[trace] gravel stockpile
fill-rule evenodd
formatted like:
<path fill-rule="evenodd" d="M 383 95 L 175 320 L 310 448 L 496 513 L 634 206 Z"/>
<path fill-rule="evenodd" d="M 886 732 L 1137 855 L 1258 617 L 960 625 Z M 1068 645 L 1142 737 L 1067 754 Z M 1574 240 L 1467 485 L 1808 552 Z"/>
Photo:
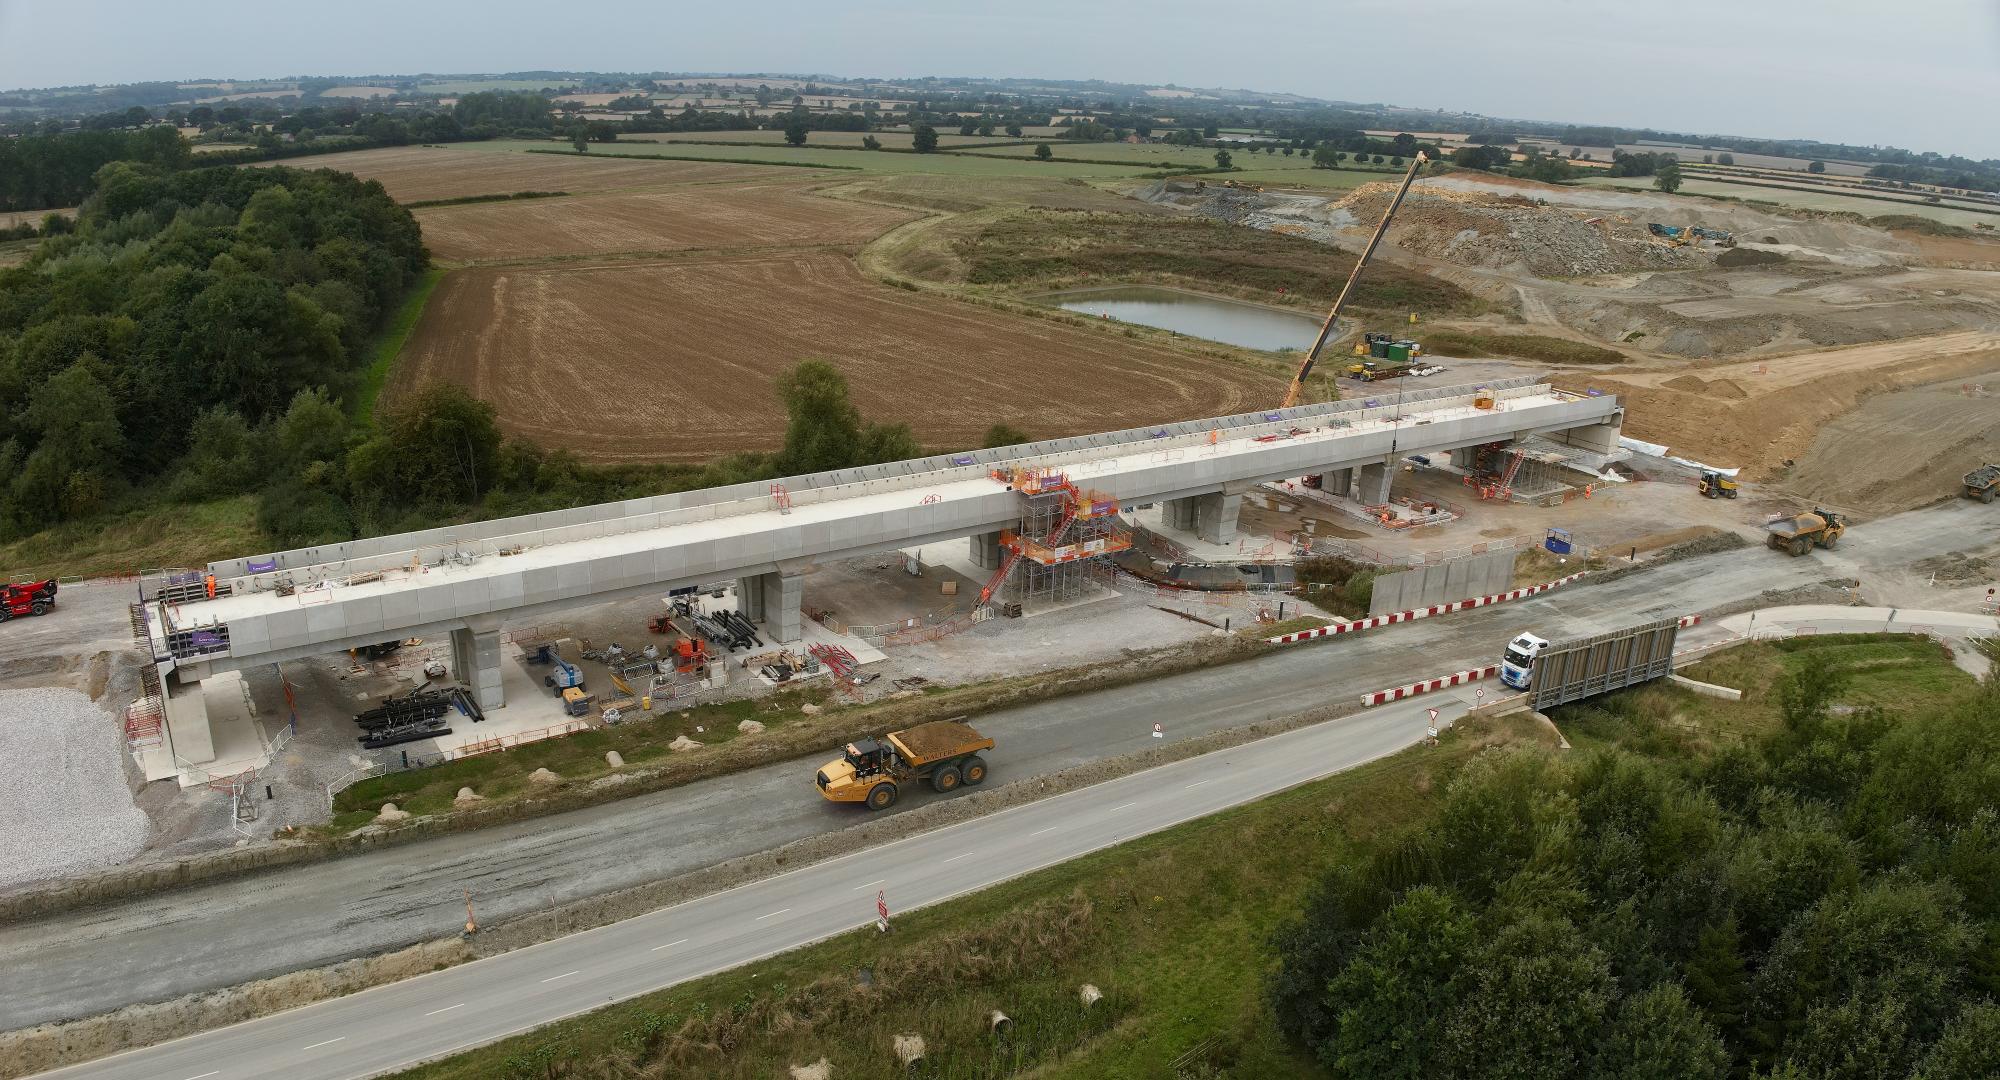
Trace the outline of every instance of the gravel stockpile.
<path fill-rule="evenodd" d="M 0 888 L 116 865 L 137 856 L 149 837 L 149 819 L 133 802 L 122 768 L 123 743 L 115 718 L 79 692 L 66 689 L 0 690 L 0 755 L 13 773 L 0 788 L 0 848 L 9 854 L 0 864 Z"/>

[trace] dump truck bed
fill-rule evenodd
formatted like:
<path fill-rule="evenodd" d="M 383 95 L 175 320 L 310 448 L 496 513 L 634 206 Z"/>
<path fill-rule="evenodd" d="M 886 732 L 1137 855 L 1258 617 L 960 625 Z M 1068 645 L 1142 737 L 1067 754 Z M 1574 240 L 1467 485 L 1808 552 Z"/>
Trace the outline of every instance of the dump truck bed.
<path fill-rule="evenodd" d="M 1986 465 L 1965 475 L 1963 482 L 1969 488 L 1983 488 L 2000 482 L 2000 465 Z"/>
<path fill-rule="evenodd" d="M 931 762 L 993 748 L 994 743 L 966 724 L 954 721 L 938 721 L 915 726 L 907 730 L 890 733 L 886 737 L 912 766 L 920 766 Z"/>

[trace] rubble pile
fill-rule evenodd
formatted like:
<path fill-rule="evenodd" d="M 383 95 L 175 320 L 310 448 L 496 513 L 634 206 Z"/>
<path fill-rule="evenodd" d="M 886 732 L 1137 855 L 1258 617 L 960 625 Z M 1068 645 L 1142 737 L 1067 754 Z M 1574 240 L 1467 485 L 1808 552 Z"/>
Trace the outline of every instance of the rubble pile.
<path fill-rule="evenodd" d="M 1525 196 L 1422 186 L 1411 192 L 1398 212 L 1390 237 L 1406 252 L 1479 268 L 1524 271 L 1540 277 L 1574 277 L 1645 270 L 1682 269 L 1708 265 L 1710 255 L 1696 248 L 1667 246 L 1649 233 L 1644 223 L 1609 214 L 1594 217 L 1585 211 L 1547 206 Z M 1392 184 L 1363 185 L 1330 208 L 1358 222 L 1378 221 L 1394 192 Z"/>

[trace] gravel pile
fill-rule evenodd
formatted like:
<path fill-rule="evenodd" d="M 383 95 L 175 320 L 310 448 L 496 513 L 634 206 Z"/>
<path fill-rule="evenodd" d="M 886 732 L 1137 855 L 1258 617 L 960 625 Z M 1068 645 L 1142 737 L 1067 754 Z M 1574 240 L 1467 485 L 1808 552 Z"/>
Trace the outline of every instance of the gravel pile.
<path fill-rule="evenodd" d="M 0 849 L 8 853 L 0 863 L 0 888 L 118 865 L 138 855 L 149 837 L 149 819 L 133 802 L 122 768 L 123 741 L 115 718 L 75 690 L 51 689 L 0 690 L 0 760 L 8 763 L 12 774 L 0 788 Z"/>
<path fill-rule="evenodd" d="M 1667 246 L 1652 236 L 1641 219 L 1614 215 L 1596 215 L 1544 205 L 1524 196 L 1427 187 L 1411 191 L 1398 213 L 1391 231 L 1396 244 L 1405 250 L 1469 266 L 1529 272 L 1542 277 L 1578 276 L 1655 269 L 1672 269 L 1705 266 L 1711 259 L 1697 248 Z M 1394 190 L 1390 184 L 1363 185 L 1337 204 L 1360 221 L 1378 221 Z"/>

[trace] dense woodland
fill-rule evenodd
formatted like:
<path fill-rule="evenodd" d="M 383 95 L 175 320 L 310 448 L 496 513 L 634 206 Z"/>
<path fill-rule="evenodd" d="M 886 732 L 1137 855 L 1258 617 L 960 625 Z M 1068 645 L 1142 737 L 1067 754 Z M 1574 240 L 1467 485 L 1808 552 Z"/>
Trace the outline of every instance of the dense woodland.
<path fill-rule="evenodd" d="M 2000 1075 L 2000 684 L 1992 679 L 1955 709 L 1892 724 L 1873 709 L 1837 710 L 1842 675 L 1821 653 L 1809 653 L 1779 687 L 1783 729 L 1747 744 L 1709 752 L 1660 735 L 1661 746 L 1567 758 L 1505 753 L 1480 762 L 1454 784 L 1440 813 L 1420 828 L 1336 864 L 1302 918 L 1282 935 L 1271 993 L 1282 1027 L 1336 1075 L 1375 1078 L 1765 1078 L 1963 1080 Z M 1570 731 L 1598 723 L 1639 730 L 1616 696 L 1557 717 Z"/>

